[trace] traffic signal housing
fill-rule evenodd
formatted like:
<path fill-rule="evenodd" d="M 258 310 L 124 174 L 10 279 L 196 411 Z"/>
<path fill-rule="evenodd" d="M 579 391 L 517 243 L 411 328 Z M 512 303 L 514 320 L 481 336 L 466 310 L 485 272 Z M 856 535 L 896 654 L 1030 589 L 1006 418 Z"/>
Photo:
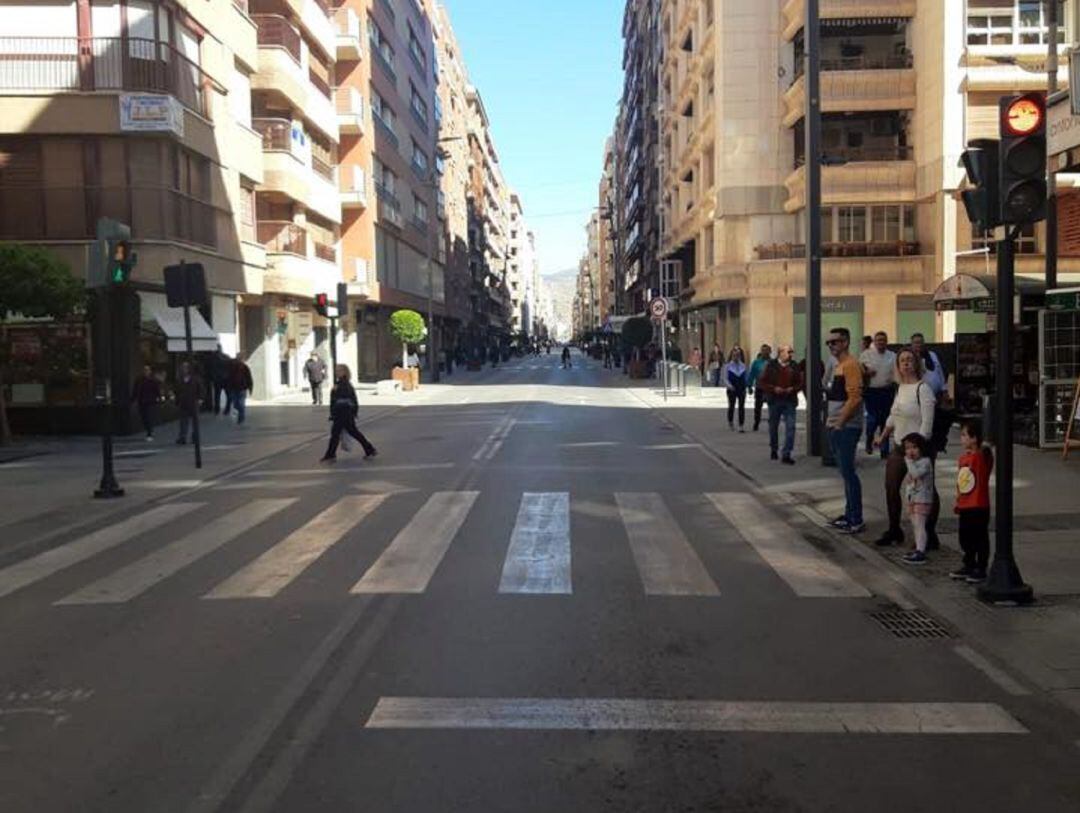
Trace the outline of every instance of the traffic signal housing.
<path fill-rule="evenodd" d="M 999 155 L 999 187 L 1001 199 L 1001 223 L 1011 225 L 1031 224 L 1047 218 L 1047 149 L 1045 97 L 1040 93 L 1027 93 L 1018 96 L 1004 97 L 999 102 L 999 118 L 1001 139 Z"/>
<path fill-rule="evenodd" d="M 962 153 L 962 160 L 971 188 L 962 191 L 961 196 L 970 222 L 978 227 L 984 233 L 989 232 L 1001 224 L 1001 202 L 999 190 L 999 141 L 991 139 L 979 139 L 970 141 L 967 149 Z"/>
<path fill-rule="evenodd" d="M 130 243 L 126 240 L 118 239 L 108 239 L 106 277 L 109 285 L 125 285 L 129 280 L 137 262 L 137 255 L 132 251 Z"/>
<path fill-rule="evenodd" d="M 329 297 L 327 293 L 317 293 L 315 296 L 314 305 L 317 313 L 324 318 L 328 316 L 329 301 Z"/>

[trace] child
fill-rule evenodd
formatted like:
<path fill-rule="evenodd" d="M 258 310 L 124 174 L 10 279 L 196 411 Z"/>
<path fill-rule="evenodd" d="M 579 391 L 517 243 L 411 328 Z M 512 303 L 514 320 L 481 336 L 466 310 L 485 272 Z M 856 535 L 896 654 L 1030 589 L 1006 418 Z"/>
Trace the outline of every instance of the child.
<path fill-rule="evenodd" d="M 903 487 L 914 533 L 916 548 L 902 557 L 907 564 L 922 565 L 928 561 L 926 554 L 928 539 L 926 524 L 932 510 L 934 495 L 934 473 L 932 461 L 928 455 L 927 441 L 920 433 L 911 433 L 903 438 L 905 461 L 908 473 L 904 480 Z"/>
<path fill-rule="evenodd" d="M 989 448 L 983 446 L 982 428 L 976 421 L 963 424 L 960 437 L 963 451 L 958 461 L 956 512 L 959 519 L 959 542 L 964 553 L 963 566 L 950 574 L 951 578 L 976 584 L 986 580 L 989 553 L 989 531 L 990 507 L 989 480 L 993 465 L 993 456 Z"/>

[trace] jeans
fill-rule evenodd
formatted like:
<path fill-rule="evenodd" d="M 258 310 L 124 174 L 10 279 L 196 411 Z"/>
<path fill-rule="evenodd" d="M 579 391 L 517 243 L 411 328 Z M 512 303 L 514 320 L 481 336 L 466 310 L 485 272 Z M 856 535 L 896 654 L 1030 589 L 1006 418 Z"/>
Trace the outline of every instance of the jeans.
<path fill-rule="evenodd" d="M 829 434 L 831 449 L 844 482 L 846 507 L 844 516 L 850 526 L 862 525 L 863 520 L 861 483 L 856 468 L 855 457 L 862 433 L 862 427 L 845 427 L 840 429 L 833 429 Z"/>
<path fill-rule="evenodd" d="M 246 404 L 247 390 L 241 390 L 230 392 L 230 399 L 231 405 L 235 408 L 237 416 L 237 422 L 240 424 L 244 423 L 246 415 Z"/>
<path fill-rule="evenodd" d="M 179 428 L 178 441 L 186 443 L 194 413 L 181 409 L 179 415 Z"/>
<path fill-rule="evenodd" d="M 753 427 L 754 431 L 758 430 L 762 420 L 763 413 L 763 409 L 765 402 L 765 395 L 760 386 L 756 386 L 754 392 L 753 421 Z"/>
<path fill-rule="evenodd" d="M 728 409 L 728 425 L 733 427 L 737 404 L 739 425 L 741 429 L 745 422 L 746 385 L 741 383 L 734 388 L 727 389 Z"/>
<path fill-rule="evenodd" d="M 796 431 L 796 406 L 795 402 L 783 400 L 774 400 L 769 404 L 768 423 L 770 448 L 773 453 L 777 452 L 779 444 L 779 425 L 782 420 L 785 426 L 785 434 L 783 448 L 783 455 L 786 459 L 791 456 L 793 451 Z"/>
<path fill-rule="evenodd" d="M 864 390 L 864 402 L 866 409 L 866 447 L 868 452 L 872 450 L 873 439 L 877 431 L 884 430 L 885 424 L 891 410 L 895 395 L 895 390 L 892 386 L 876 388 L 869 387 Z M 883 459 L 887 457 L 889 452 L 889 442 L 887 441 L 881 446 L 881 455 Z"/>

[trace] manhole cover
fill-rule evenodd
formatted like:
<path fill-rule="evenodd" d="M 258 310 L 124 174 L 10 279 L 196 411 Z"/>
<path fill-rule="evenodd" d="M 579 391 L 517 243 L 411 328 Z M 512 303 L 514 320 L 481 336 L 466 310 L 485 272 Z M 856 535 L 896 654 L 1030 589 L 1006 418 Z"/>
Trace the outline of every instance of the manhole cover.
<path fill-rule="evenodd" d="M 952 638 L 952 634 L 949 630 L 934 618 L 919 610 L 894 609 L 870 613 L 871 617 L 883 628 L 895 637 L 905 639 L 923 638 L 936 639 Z"/>

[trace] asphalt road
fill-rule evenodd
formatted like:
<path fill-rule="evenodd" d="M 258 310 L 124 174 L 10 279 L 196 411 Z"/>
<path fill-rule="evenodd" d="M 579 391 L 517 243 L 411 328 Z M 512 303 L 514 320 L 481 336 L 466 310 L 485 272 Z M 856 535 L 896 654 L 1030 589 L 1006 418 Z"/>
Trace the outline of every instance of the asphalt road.
<path fill-rule="evenodd" d="M 563 371 L 554 355 L 515 361 L 479 376 L 456 372 L 444 397 L 380 418 L 365 428 L 381 455 L 365 462 L 355 448 L 331 468 L 318 465 L 319 445 L 280 454 L 253 470 L 192 494 L 181 493 L 58 540 L 50 550 L 0 569 L 0 810 L 212 813 L 216 811 L 980 811 L 1080 809 L 1080 726 L 1060 708 L 990 667 L 959 638 L 895 638 L 871 614 L 898 610 L 842 548 L 789 515 L 624 388 L 625 378 L 575 357 L 576 368 Z"/>

